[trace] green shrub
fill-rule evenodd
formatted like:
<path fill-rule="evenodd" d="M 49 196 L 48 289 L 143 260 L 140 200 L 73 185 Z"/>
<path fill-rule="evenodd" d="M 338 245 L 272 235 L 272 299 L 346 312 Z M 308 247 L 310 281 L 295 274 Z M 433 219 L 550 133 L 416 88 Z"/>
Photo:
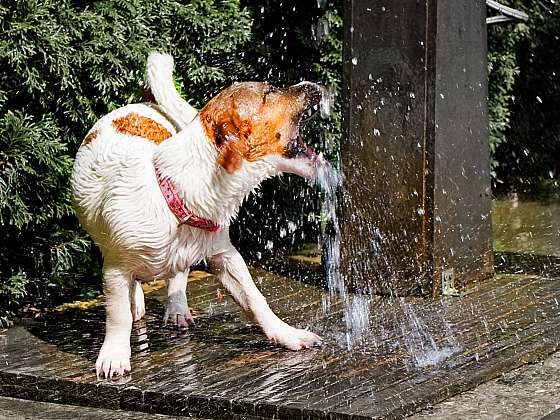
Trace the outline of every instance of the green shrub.
<path fill-rule="evenodd" d="M 250 39 L 251 15 L 234 0 L 225 1 L 197 0 L 187 3 L 164 0 L 116 0 L 81 2 L 65 0 L 4 0 L 0 5 L 0 237 L 0 327 L 8 323 L 18 306 L 25 300 L 37 301 L 45 298 L 52 300 L 70 288 L 75 292 L 99 289 L 99 260 L 84 232 L 80 230 L 72 213 L 69 195 L 69 180 L 73 156 L 84 135 L 95 121 L 107 112 L 132 100 L 143 80 L 146 57 L 151 50 L 170 51 L 176 57 L 178 74 L 195 104 L 202 104 L 212 93 L 231 81 L 235 69 L 244 67 L 239 59 L 240 47 Z"/>
<path fill-rule="evenodd" d="M 500 188 L 528 191 L 535 191 L 547 186 L 558 191 L 558 179 L 560 175 L 560 59 L 557 53 L 557 47 L 560 40 L 560 3 L 553 0 L 511 0 L 503 2 L 528 13 L 530 20 L 525 24 L 506 24 L 489 30 L 489 56 L 491 65 L 489 94 L 490 100 L 491 134 L 494 165 Z"/>

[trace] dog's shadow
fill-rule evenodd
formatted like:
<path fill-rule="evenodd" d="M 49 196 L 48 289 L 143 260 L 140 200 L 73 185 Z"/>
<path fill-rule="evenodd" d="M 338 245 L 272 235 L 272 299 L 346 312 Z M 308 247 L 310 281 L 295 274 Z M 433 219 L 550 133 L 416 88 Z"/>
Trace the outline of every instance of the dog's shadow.
<path fill-rule="evenodd" d="M 237 313 L 222 312 L 195 317 L 195 325 L 185 330 L 180 330 L 175 326 L 163 326 L 163 307 L 158 300 L 146 297 L 146 318 L 134 323 L 131 338 L 132 356 L 146 356 L 172 352 L 174 348 L 182 347 L 180 351 L 205 352 L 208 347 L 219 348 L 222 352 L 235 354 L 257 352 L 268 350 L 274 351 L 275 347 L 267 341 L 258 327 L 243 321 Z M 30 333 L 61 351 L 81 356 L 89 360 L 95 360 L 103 342 L 105 327 L 105 313 L 103 305 L 83 310 L 72 308 L 49 314 L 39 321 L 25 322 L 25 326 Z"/>

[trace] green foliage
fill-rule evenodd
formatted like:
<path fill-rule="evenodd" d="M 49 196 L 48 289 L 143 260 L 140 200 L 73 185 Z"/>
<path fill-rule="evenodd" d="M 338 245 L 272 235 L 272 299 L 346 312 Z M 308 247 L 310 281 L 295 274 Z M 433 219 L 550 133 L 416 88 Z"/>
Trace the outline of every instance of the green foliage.
<path fill-rule="evenodd" d="M 488 27 L 488 84 L 489 134 L 491 152 L 493 157 L 499 145 L 507 141 L 506 134 L 511 126 L 511 106 L 514 100 L 513 90 L 519 73 L 516 53 L 518 43 L 527 31 L 527 26 L 523 24 L 492 25 Z M 499 163 L 494 159 L 492 163 L 493 168 Z"/>
<path fill-rule="evenodd" d="M 14 112 L 8 111 L 0 121 L 0 135 L 3 140 L 0 151 L 0 224 L 22 228 L 31 224 L 39 225 L 53 219 L 58 219 L 72 213 L 68 191 L 66 187 L 68 174 L 72 163 L 67 153 L 67 147 L 62 141 L 60 128 L 49 114 L 38 117 L 27 114 L 21 110 Z M 57 196 L 56 202 L 52 196 Z"/>
<path fill-rule="evenodd" d="M 78 228 L 70 205 L 69 180 L 73 156 L 84 135 L 97 119 L 111 110 L 132 101 L 143 79 L 146 56 L 151 50 L 170 51 L 176 58 L 178 77 L 195 104 L 202 104 L 212 93 L 233 80 L 236 70 L 245 68 L 238 52 L 250 37 L 251 22 L 249 13 L 235 0 L 196 0 L 186 3 L 167 0 L 115 0 L 80 2 L 65 0 L 4 0 L 0 5 L 0 236 L 0 327 L 7 324 L 23 300 L 55 299 L 70 289 L 76 294 L 98 289 L 99 257 L 93 250 L 87 235 Z"/>
<path fill-rule="evenodd" d="M 495 170 L 501 186 L 510 189 L 533 191 L 548 185 L 558 190 L 558 179 L 560 175 L 560 58 L 557 53 L 557 47 L 560 41 L 560 3 L 553 0 L 512 0 L 504 3 L 527 12 L 531 19 L 525 24 L 505 24 L 498 28 L 492 28 L 489 32 L 489 55 L 492 68 L 490 74 L 490 106 L 492 147 Z"/>
<path fill-rule="evenodd" d="M 23 272 L 19 272 L 16 274 L 5 278 L 0 285 L 0 328 L 2 328 L 10 325 L 12 317 L 15 316 L 15 311 L 21 303 L 23 298 L 26 296 L 26 288 L 28 281 L 26 274 Z"/>

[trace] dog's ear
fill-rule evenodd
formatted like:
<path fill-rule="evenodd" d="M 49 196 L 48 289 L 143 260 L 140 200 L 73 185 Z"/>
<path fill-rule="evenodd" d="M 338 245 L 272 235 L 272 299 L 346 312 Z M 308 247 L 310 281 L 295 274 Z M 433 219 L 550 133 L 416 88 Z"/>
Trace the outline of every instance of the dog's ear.
<path fill-rule="evenodd" d="M 248 133 L 246 127 L 248 125 L 239 122 L 229 116 L 225 116 L 218 121 L 214 132 L 216 145 L 220 151 L 220 154 L 218 162 L 230 175 L 240 168 L 248 152 L 248 145 L 247 141 Z"/>

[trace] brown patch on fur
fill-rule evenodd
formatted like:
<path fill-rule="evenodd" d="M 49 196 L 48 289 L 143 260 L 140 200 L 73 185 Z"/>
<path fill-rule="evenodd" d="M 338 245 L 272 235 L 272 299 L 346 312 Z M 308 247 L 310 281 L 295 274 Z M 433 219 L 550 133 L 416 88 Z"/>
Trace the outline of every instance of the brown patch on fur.
<path fill-rule="evenodd" d="M 165 140 L 171 137 L 172 135 L 165 127 L 153 120 L 135 113 L 130 113 L 122 117 L 114 120 L 112 124 L 116 131 L 123 134 L 127 134 L 133 136 L 137 136 L 145 138 L 153 142 L 158 145 Z"/>
<path fill-rule="evenodd" d="M 224 90 L 211 100 L 200 112 L 202 124 L 208 137 L 220 151 L 218 162 L 228 173 L 232 173 L 240 168 L 244 160 L 254 162 L 272 154 L 283 154 L 297 127 L 298 116 L 301 111 L 303 105 L 298 99 L 298 95 L 288 90 L 271 90 L 269 84 L 249 82 L 237 84 Z"/>
<path fill-rule="evenodd" d="M 87 145 L 91 143 L 97 136 L 99 132 L 98 130 L 94 130 L 90 132 L 89 132 L 84 139 L 80 147 L 86 146 Z"/>

